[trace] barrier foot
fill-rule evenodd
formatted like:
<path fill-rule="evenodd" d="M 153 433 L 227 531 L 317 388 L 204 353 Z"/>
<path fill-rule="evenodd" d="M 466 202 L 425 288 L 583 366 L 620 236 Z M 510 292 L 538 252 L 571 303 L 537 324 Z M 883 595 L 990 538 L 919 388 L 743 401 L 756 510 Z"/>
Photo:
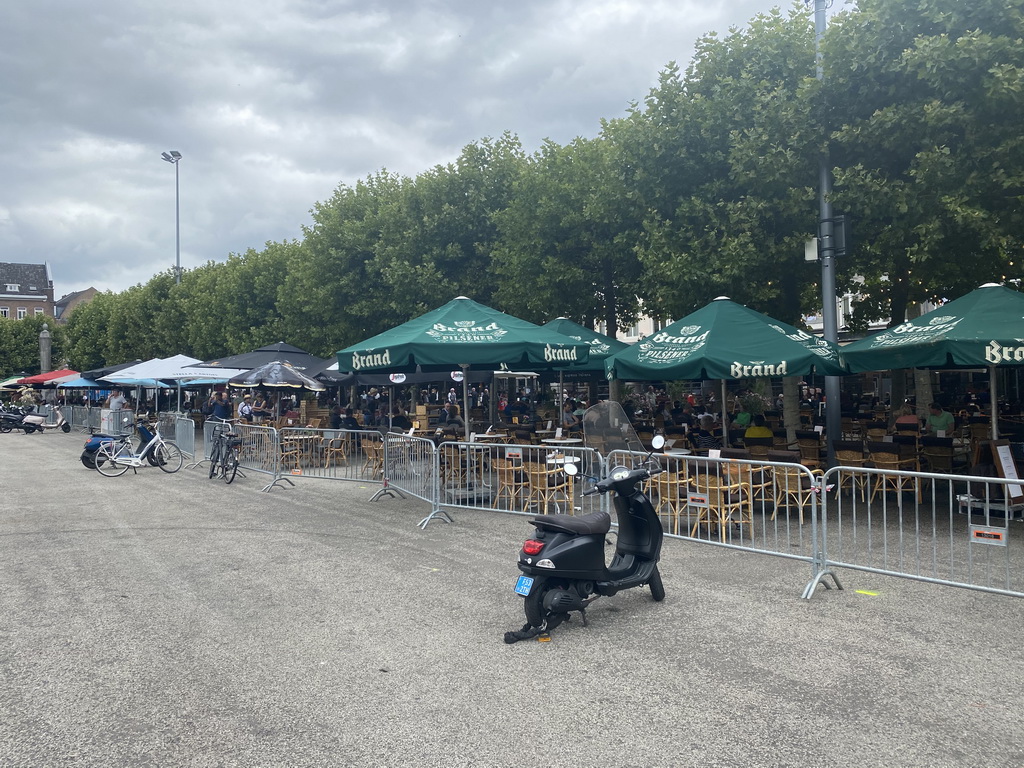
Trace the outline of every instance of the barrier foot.
<path fill-rule="evenodd" d="M 275 487 L 284 487 L 278 485 L 283 481 L 294 487 L 296 484 L 287 477 L 282 476 L 280 477 L 276 477 L 272 482 L 261 489 L 261 492 L 268 492 Z"/>
<path fill-rule="evenodd" d="M 831 585 L 824 579 L 829 576 L 834 582 L 837 589 L 844 590 L 838 578 L 834 572 L 830 570 L 824 570 L 817 573 L 811 581 L 807 585 L 802 595 L 802 599 L 810 599 L 814 595 L 816 588 L 819 584 L 827 590 L 832 590 Z"/>
<path fill-rule="evenodd" d="M 418 527 L 425 529 L 431 520 L 436 519 L 442 520 L 444 522 L 449 523 L 453 523 L 453 519 L 442 509 L 438 507 L 431 512 L 428 516 L 424 518 L 418 523 Z"/>
<path fill-rule="evenodd" d="M 399 497 L 403 499 L 407 498 L 401 491 L 389 485 L 387 478 L 384 478 L 382 487 L 375 492 L 370 498 L 369 501 L 375 501 L 386 495 L 392 498 Z"/>
<path fill-rule="evenodd" d="M 200 459 L 200 460 L 189 463 L 185 465 L 185 469 L 192 469 L 203 466 L 207 460 L 205 459 Z"/>

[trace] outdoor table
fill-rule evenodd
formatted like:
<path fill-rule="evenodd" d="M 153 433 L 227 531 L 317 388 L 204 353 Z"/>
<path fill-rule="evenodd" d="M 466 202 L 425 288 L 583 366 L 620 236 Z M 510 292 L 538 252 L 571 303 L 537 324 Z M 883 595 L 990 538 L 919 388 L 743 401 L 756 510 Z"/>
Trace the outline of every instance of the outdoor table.
<path fill-rule="evenodd" d="M 583 440 L 579 438 L 546 438 L 541 441 L 542 443 L 556 445 L 577 445 L 583 443 Z"/>
<path fill-rule="evenodd" d="M 546 458 L 546 463 L 556 465 L 564 465 L 568 463 L 576 464 L 581 462 L 581 458 L 576 456 L 553 455 Z"/>
<path fill-rule="evenodd" d="M 478 433 L 471 436 L 472 442 L 493 442 L 502 440 L 506 436 L 496 433 L 486 433 L 482 434 Z"/>
<path fill-rule="evenodd" d="M 666 456 L 687 456 L 692 455 L 692 451 L 689 449 L 667 449 L 662 451 L 662 454 Z"/>

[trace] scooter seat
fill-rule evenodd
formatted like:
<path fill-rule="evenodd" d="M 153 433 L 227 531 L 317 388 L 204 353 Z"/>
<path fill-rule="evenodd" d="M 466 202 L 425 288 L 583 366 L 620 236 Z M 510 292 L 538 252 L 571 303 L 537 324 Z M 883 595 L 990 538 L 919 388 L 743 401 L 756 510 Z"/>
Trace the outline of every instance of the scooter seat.
<path fill-rule="evenodd" d="M 536 517 L 530 522 L 539 529 L 580 535 L 593 534 L 600 534 L 609 533 L 611 521 L 609 513 L 601 511 L 582 516 L 562 515 L 546 515 Z"/>

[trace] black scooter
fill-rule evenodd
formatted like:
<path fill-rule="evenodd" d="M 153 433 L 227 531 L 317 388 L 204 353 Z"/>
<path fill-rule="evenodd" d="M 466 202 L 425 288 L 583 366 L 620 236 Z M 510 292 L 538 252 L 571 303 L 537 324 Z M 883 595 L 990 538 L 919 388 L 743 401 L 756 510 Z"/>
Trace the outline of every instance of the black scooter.
<path fill-rule="evenodd" d="M 618 533 L 612 562 L 606 566 L 604 546 L 611 522 L 609 514 L 602 511 L 582 516 L 560 515 L 539 515 L 531 521 L 537 530 L 535 536 L 524 543 L 517 565 L 522 573 L 514 590 L 524 597 L 526 623 L 521 630 L 505 633 L 504 640 L 508 644 L 534 637 L 546 640 L 548 633 L 567 619 L 572 611 L 579 611 L 586 627 L 586 607 L 600 596 L 611 596 L 622 590 L 648 585 L 655 601 L 664 600 L 665 592 L 658 566 L 663 538 L 662 525 L 650 501 L 639 486 L 641 482 L 663 471 L 649 465 L 637 468 L 615 467 L 606 478 L 584 491 L 584 495 L 614 492 L 612 499 L 618 520 Z M 607 414 L 590 414 L 596 409 L 622 408 L 616 403 L 601 403 L 584 413 L 584 431 L 588 433 L 588 417 L 598 433 L 606 430 L 609 420 Z M 610 418 L 613 433 L 625 433 L 628 422 L 623 415 Z M 664 437 L 656 436 L 652 444 L 655 450 L 664 445 Z M 618 446 L 606 438 L 601 441 L 607 451 Z M 574 475 L 575 465 L 566 464 L 566 471 Z M 629 447 L 630 440 L 620 439 L 620 447 Z"/>

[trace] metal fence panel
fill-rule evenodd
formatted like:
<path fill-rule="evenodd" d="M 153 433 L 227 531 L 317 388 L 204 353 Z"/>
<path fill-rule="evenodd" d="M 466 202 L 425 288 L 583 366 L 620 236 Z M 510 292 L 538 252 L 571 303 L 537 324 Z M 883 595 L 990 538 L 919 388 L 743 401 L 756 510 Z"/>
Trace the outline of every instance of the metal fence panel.
<path fill-rule="evenodd" d="M 602 501 L 599 496 L 582 496 L 581 491 L 588 475 L 598 480 L 602 475 L 602 458 L 596 451 L 582 447 L 515 444 L 447 441 L 437 446 L 438 503 L 441 507 L 479 509 L 524 514 L 586 514 L 601 508 Z M 564 472 L 565 463 L 576 463 L 581 471 L 575 478 Z"/>
<path fill-rule="evenodd" d="M 279 430 L 282 477 L 301 477 L 364 482 L 381 482 L 384 464 L 384 445 L 382 433 L 374 430 L 338 430 L 297 427 L 286 427 Z"/>
<path fill-rule="evenodd" d="M 827 496 L 822 528 L 823 556 L 828 567 L 840 567 L 1024 597 L 1024 558 L 1020 542 L 1011 536 L 1010 521 L 1021 514 L 1022 506 L 1008 503 L 1003 489 L 1021 482 L 996 478 L 886 470 L 862 467 L 835 467 L 824 474 L 824 483 L 832 488 Z"/>

